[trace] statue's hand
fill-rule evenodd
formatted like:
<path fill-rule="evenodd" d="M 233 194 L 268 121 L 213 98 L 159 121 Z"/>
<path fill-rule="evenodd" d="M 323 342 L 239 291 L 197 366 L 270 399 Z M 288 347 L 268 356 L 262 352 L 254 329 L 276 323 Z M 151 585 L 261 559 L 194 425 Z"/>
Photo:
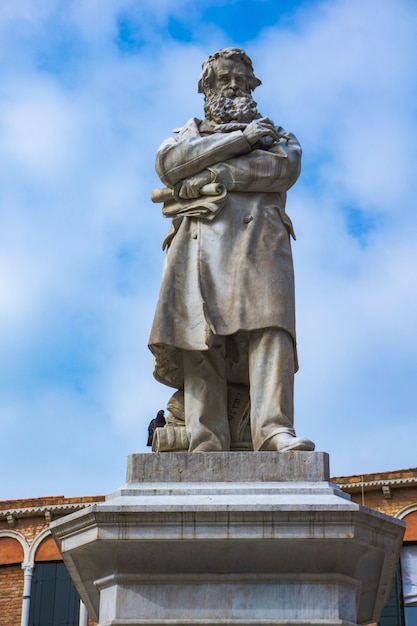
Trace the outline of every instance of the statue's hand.
<path fill-rule="evenodd" d="M 263 137 L 267 137 L 271 138 L 275 141 L 279 141 L 280 137 L 272 121 L 268 118 L 260 118 L 254 120 L 247 126 L 243 132 L 247 140 L 252 147 L 259 142 Z"/>
<path fill-rule="evenodd" d="M 212 173 L 208 170 L 204 170 L 182 181 L 176 186 L 174 190 L 174 194 L 178 197 L 183 199 L 187 199 L 196 198 L 200 196 L 200 189 L 205 185 L 212 182 Z"/>

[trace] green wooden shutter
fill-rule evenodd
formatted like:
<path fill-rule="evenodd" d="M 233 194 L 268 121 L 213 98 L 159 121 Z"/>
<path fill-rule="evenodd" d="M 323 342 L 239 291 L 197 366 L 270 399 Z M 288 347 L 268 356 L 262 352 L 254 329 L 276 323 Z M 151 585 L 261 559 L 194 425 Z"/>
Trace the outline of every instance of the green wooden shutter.
<path fill-rule="evenodd" d="M 387 603 L 381 612 L 381 616 L 379 622 L 379 626 L 405 626 L 404 609 L 402 598 L 402 590 L 400 570 L 398 568 L 394 581 L 390 597 Z"/>
<path fill-rule="evenodd" d="M 36 564 L 32 581 L 29 617 L 29 626 L 78 626 L 79 618 L 79 597 L 63 562 L 45 562 Z"/>

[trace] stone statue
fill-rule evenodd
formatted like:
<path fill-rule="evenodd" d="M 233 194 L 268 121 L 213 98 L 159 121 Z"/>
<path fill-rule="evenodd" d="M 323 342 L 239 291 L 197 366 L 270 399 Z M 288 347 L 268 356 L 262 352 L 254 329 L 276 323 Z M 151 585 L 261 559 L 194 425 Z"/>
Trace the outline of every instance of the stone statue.
<path fill-rule="evenodd" d="M 164 201 L 163 215 L 172 218 L 172 226 L 163 244 L 166 254 L 160 294 L 148 347 L 155 356 L 155 376 L 157 380 L 178 390 L 169 402 L 176 408 L 168 414 L 165 429 L 156 429 L 153 450 L 187 449 L 191 452 L 251 449 L 261 451 L 314 450 L 314 442 L 296 435 L 293 426 L 293 396 L 294 374 L 297 369 L 293 267 L 290 238 L 295 238 L 291 221 L 285 211 L 286 193 L 300 174 L 301 148 L 295 136 L 259 114 L 251 92 L 262 82 L 255 76 L 250 58 L 240 49 L 228 48 L 211 55 L 204 64 L 198 87 L 205 98 L 205 120 L 191 119 L 158 149 L 155 168 L 166 188 L 153 191 L 153 201 Z"/>

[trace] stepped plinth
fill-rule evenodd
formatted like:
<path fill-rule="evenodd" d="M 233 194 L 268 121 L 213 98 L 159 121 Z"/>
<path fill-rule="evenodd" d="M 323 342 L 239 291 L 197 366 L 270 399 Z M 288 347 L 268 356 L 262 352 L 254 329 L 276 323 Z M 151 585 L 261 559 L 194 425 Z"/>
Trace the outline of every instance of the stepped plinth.
<path fill-rule="evenodd" d="M 91 616 L 103 626 L 227 624 L 231 626 L 301 624 L 345 626 L 376 621 L 390 593 L 402 540 L 403 523 L 354 503 L 335 485 L 329 483 L 328 455 L 320 452 L 232 452 L 228 453 L 182 453 L 136 454 L 128 458 L 127 482 L 107 499 L 53 523 L 51 528 L 75 585 Z"/>

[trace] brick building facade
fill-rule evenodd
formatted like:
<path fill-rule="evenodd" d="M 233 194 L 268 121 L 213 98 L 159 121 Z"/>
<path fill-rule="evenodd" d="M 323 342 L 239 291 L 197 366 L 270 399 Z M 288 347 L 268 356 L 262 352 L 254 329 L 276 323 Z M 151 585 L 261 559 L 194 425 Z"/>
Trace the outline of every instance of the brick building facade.
<path fill-rule="evenodd" d="M 53 520 L 88 506 L 92 502 L 104 501 L 104 496 L 69 498 L 53 497 L 0 502 L 0 626 L 88 626 L 92 624 L 70 581 L 58 549 L 49 531 L 49 524 Z M 381 626 L 417 626 L 417 468 L 359 476 L 338 477 L 331 479 L 344 491 L 350 494 L 352 500 L 367 507 L 404 520 L 406 524 L 402 559 L 390 602 L 381 618 Z"/>
<path fill-rule="evenodd" d="M 406 524 L 401 560 L 390 601 L 383 611 L 380 622 L 381 626 L 417 626 L 417 468 L 412 469 L 378 473 L 359 476 L 339 477 L 332 478 L 332 482 L 338 484 L 343 491 L 350 494 L 352 500 L 367 507 L 403 520 Z"/>
<path fill-rule="evenodd" d="M 52 626 L 57 622 L 55 618 L 61 613 L 73 613 L 73 618 L 68 617 L 68 626 L 73 626 L 75 618 L 77 626 L 87 626 L 87 616 L 76 595 L 72 600 L 72 611 L 67 610 L 66 601 L 70 602 L 74 591 L 62 562 L 62 557 L 50 533 L 49 526 L 51 521 L 85 507 L 93 502 L 104 501 L 104 496 L 69 498 L 53 497 L 8 501 L 0 501 L 0 626 L 26 626 L 43 623 L 47 620 Z M 69 590 L 68 599 L 62 597 L 62 589 Z M 54 600 L 58 607 L 54 612 L 53 604 Z M 52 604 L 43 610 L 42 604 Z M 48 591 L 40 595 L 40 589 Z M 44 575 L 42 580 L 38 574 Z M 33 602 L 37 594 L 37 601 Z"/>

